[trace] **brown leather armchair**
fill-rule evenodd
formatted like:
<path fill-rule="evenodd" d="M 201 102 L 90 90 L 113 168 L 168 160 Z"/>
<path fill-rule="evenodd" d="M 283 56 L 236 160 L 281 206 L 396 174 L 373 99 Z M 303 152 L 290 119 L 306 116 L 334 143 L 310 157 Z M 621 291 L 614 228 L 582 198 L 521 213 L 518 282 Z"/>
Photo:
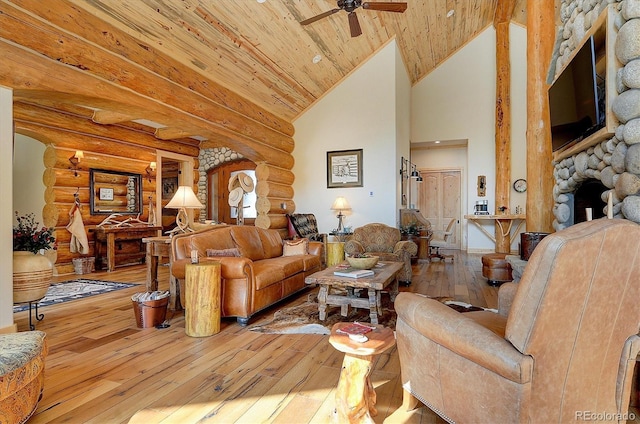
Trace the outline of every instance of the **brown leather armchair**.
<path fill-rule="evenodd" d="M 406 408 L 416 407 L 417 399 L 448 421 L 460 422 L 542 423 L 584 421 L 597 414 L 609 421 L 626 422 L 635 361 L 640 347 L 639 327 L 640 319 L 640 226 L 630 221 L 601 219 L 577 224 L 543 239 L 531 256 L 519 284 L 506 283 L 499 290 L 500 314 L 488 311 L 459 313 L 436 300 L 405 292 L 397 296 L 395 306 L 398 316 L 396 330 Z"/>
<path fill-rule="evenodd" d="M 406 284 L 410 283 L 412 278 L 411 257 L 416 255 L 418 248 L 416 244 L 410 241 L 402 241 L 400 229 L 379 223 L 372 223 L 355 229 L 352 238 L 345 243 L 344 250 L 346 254 L 350 255 L 358 253 L 369 253 L 375 256 L 379 256 L 380 260 L 387 261 L 403 262 L 404 265 L 398 276 L 398 280 Z"/>

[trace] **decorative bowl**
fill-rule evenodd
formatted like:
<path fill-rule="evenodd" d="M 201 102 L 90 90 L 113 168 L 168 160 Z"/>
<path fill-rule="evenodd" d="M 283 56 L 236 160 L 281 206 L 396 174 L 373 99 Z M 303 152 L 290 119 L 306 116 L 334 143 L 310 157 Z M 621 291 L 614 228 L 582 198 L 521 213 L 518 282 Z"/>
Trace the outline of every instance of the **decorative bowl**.
<path fill-rule="evenodd" d="M 368 256 L 366 257 L 348 257 L 346 258 L 350 265 L 355 268 L 360 269 L 370 269 L 374 267 L 378 262 L 379 258 L 378 256 Z"/>

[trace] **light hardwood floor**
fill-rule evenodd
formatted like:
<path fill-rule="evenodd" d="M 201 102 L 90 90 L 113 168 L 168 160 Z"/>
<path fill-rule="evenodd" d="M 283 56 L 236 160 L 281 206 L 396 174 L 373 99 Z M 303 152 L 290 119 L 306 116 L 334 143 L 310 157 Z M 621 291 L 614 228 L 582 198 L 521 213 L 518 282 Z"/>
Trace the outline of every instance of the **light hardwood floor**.
<path fill-rule="evenodd" d="M 133 293 L 144 290 L 145 266 L 121 267 L 110 273 L 102 272 L 79 276 L 69 275 L 56 277 L 56 282 L 80 277 L 142 284 L 135 287 L 40 309 L 45 315 L 44 320 L 37 323 L 37 328 L 46 332 L 50 348 L 46 363 L 44 395 L 30 423 L 187 423 L 204 422 L 227 423 L 325 423 L 329 420 L 343 356 L 328 343 L 328 336 L 310 335 L 268 335 L 247 331 L 231 319 L 223 319 L 221 333 L 204 339 L 185 336 L 183 314 L 168 312 L 171 326 L 166 329 L 138 329 L 136 325 L 130 298 Z M 435 296 L 447 296 L 479 306 L 497 307 L 497 289 L 488 285 L 481 274 L 481 255 L 455 252 L 455 261 L 414 264 L 413 285 L 403 289 Z M 402 410 L 402 391 L 399 380 L 400 368 L 396 348 L 377 358 L 372 375 L 377 394 L 378 413 L 375 423 L 443 423 L 441 419 L 424 407 L 408 412 Z M 268 310 L 251 320 L 250 324 L 269 319 L 277 308 L 303 302 L 308 295 L 307 290 L 301 295 Z M 20 331 L 28 330 L 27 312 L 22 312 L 15 315 Z M 168 288 L 168 267 L 160 267 L 161 289 Z"/>

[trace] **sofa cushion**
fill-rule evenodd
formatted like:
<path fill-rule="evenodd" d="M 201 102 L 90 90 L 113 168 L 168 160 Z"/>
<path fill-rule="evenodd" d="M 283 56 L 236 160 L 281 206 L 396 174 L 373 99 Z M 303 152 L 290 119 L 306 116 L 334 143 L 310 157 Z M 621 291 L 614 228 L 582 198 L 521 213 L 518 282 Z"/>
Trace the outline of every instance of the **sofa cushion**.
<path fill-rule="evenodd" d="M 235 226 L 231 228 L 230 233 L 236 246 L 240 249 L 241 255 L 255 261 L 263 259 L 266 257 L 263 247 L 259 231 L 256 231 L 256 228 L 251 226 Z"/>
<path fill-rule="evenodd" d="M 287 256 L 302 255 L 308 254 L 308 249 L 309 239 L 305 238 L 300 239 L 285 241 L 283 248 L 283 256 Z"/>
<path fill-rule="evenodd" d="M 278 230 L 270 229 L 259 229 L 258 232 L 261 240 L 264 258 L 272 258 L 281 256 L 283 247 L 283 241 L 281 236 Z"/>

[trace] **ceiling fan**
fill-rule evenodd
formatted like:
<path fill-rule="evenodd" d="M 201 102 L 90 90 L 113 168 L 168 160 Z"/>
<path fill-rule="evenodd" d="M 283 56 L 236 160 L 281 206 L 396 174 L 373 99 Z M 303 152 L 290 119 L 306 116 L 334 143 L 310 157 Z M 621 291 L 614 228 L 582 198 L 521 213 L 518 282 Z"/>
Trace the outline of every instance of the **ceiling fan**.
<path fill-rule="evenodd" d="M 301 25 L 307 25 L 340 11 L 341 10 L 348 12 L 348 17 L 351 35 L 351 37 L 356 37 L 362 34 L 361 28 L 355 10 L 360 7 L 364 9 L 403 13 L 407 8 L 407 2 L 364 2 L 361 0 L 337 0 L 337 8 L 325 12 L 300 22 Z"/>

